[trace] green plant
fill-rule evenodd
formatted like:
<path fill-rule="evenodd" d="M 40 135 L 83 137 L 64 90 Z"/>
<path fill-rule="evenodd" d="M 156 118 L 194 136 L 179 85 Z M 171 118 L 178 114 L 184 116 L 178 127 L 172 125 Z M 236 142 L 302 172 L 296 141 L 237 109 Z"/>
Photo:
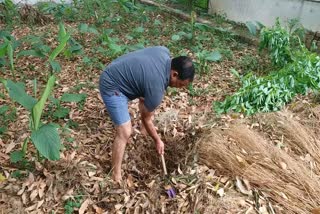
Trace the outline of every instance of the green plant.
<path fill-rule="evenodd" d="M 208 73 L 209 71 L 209 62 L 216 62 L 221 60 L 222 56 L 219 51 L 216 51 L 210 52 L 206 50 L 202 50 L 202 51 L 196 53 L 197 61 L 195 64 L 196 64 L 197 68 L 196 70 L 199 72 L 199 76 L 200 75 L 204 73 Z"/>
<path fill-rule="evenodd" d="M 8 124 L 16 119 L 16 108 L 8 106 L 9 105 L 4 105 L 0 106 L 0 135 L 3 135 L 7 130 Z"/>
<path fill-rule="evenodd" d="M 145 28 L 142 26 L 138 26 L 140 27 L 137 27 L 133 29 L 131 34 L 130 34 L 132 37 L 137 39 L 142 36 L 145 31 Z"/>
<path fill-rule="evenodd" d="M 80 23 L 78 26 L 78 29 L 81 35 L 82 39 L 83 42 L 84 40 L 84 35 L 88 33 L 92 34 L 99 35 L 99 34 L 98 30 L 94 27 L 87 25 L 89 24 L 84 23 Z"/>
<path fill-rule="evenodd" d="M 51 75 L 55 72 L 60 72 L 61 70 L 60 64 L 59 63 L 55 61 L 55 59 L 63 50 L 67 44 L 67 43 L 70 38 L 70 34 L 66 32 L 64 25 L 61 21 L 59 24 L 59 30 L 58 37 L 59 45 L 53 50 L 49 56 L 48 61 L 51 66 L 51 72 L 50 70 Z"/>
<path fill-rule="evenodd" d="M 191 29 L 187 31 L 190 32 L 191 36 L 191 42 L 194 42 L 195 35 L 195 31 L 196 27 L 195 26 L 197 18 L 197 14 L 196 9 L 197 4 L 199 5 L 200 0 L 177 0 L 175 1 L 187 7 L 188 8 L 186 9 L 190 11 L 190 21 L 188 25 L 189 29 Z"/>
<path fill-rule="evenodd" d="M 259 62 L 257 58 L 257 57 L 254 56 L 249 54 L 244 56 L 237 61 L 238 66 L 242 69 L 243 73 L 248 73 L 250 71 L 254 71 L 258 70 L 260 65 L 259 66 Z"/>
<path fill-rule="evenodd" d="M 189 84 L 188 89 L 189 95 L 192 97 L 198 97 L 204 95 L 206 93 L 207 93 L 208 90 L 205 88 L 196 88 L 192 85 L 194 84 Z"/>
<path fill-rule="evenodd" d="M 233 52 L 231 49 L 227 48 L 220 48 L 218 49 L 221 54 L 227 59 L 229 60 L 233 60 L 234 57 Z"/>
<path fill-rule="evenodd" d="M 290 49 L 290 35 L 288 31 L 280 25 L 280 22 L 278 18 L 275 25 L 273 28 L 263 28 L 261 33 L 259 49 L 261 50 L 265 48 L 267 48 L 270 54 L 270 58 L 273 64 L 282 67 L 288 63 L 290 63 L 292 60 Z"/>
<path fill-rule="evenodd" d="M 65 203 L 64 207 L 65 211 L 65 214 L 70 214 L 74 213 L 74 209 L 76 208 L 80 208 L 82 200 L 82 196 L 76 196 L 72 199 L 68 199 Z"/>
<path fill-rule="evenodd" d="M 51 50 L 51 49 L 48 45 L 44 44 L 44 43 L 40 36 L 29 35 L 21 39 L 21 41 L 31 45 L 31 49 L 25 50 L 20 51 L 17 55 L 17 58 L 24 56 L 32 56 L 37 57 L 44 58 L 48 55 Z"/>
<path fill-rule="evenodd" d="M 21 171 L 20 170 L 16 170 L 12 172 L 11 175 L 12 178 L 20 179 L 26 177 L 26 175 L 21 173 Z"/>
<path fill-rule="evenodd" d="M 269 51 L 271 60 L 274 64 L 280 66 L 280 70 L 272 72 L 268 76 L 258 77 L 250 73 L 242 78 L 236 71 L 232 72 L 239 78 L 242 85 L 240 89 L 233 95 L 228 97 L 222 102 L 215 102 L 213 106 L 217 113 L 226 113 L 231 111 L 238 112 L 242 112 L 249 115 L 259 112 L 279 111 L 285 104 L 289 102 L 298 94 L 305 94 L 309 91 L 320 91 L 320 57 L 314 53 L 308 51 L 298 35 L 299 30 L 293 30 L 292 26 L 289 31 L 280 26 L 278 19 L 275 26 L 271 28 L 263 28 L 262 33 L 261 48 L 267 47 Z M 296 47 L 297 41 L 299 45 Z"/>
<path fill-rule="evenodd" d="M 237 75 L 240 79 L 242 86 L 236 93 L 231 96 L 229 96 L 222 102 L 215 102 L 213 106 L 217 113 L 226 113 L 231 111 L 238 112 L 242 112 L 249 115 L 259 112 L 279 111 L 286 103 L 291 101 L 297 94 L 305 94 L 312 90 L 320 91 L 320 57 L 314 53 L 311 52 L 301 43 L 298 48 L 296 46 L 294 51 L 290 50 L 291 45 L 286 32 L 278 27 L 264 30 L 268 33 L 268 39 L 277 42 L 261 41 L 271 44 L 270 52 L 271 58 L 278 59 L 277 63 L 284 64 L 284 67 L 277 71 L 271 72 L 268 76 L 258 77 L 250 73 L 242 78 L 238 73 Z M 284 35 L 283 41 L 285 41 L 280 47 L 277 54 L 275 45 L 282 41 L 278 35 Z M 275 40 L 271 35 L 275 35 Z M 275 25 L 279 25 L 278 21 Z"/>
<path fill-rule="evenodd" d="M 292 52 L 300 51 L 301 47 L 301 42 L 304 36 L 305 31 L 302 27 L 297 20 L 292 20 L 288 22 L 288 28 L 281 26 L 279 18 L 277 18 L 275 25 L 271 28 L 264 27 L 261 31 L 259 50 L 268 49 L 270 58 L 272 63 L 278 67 L 282 67 L 288 63 L 293 62 L 294 53 Z"/>
<path fill-rule="evenodd" d="M 81 44 L 77 42 L 74 38 L 69 38 L 68 42 L 63 53 L 65 57 L 69 59 L 74 57 L 74 56 L 83 54 L 83 48 Z"/>
<path fill-rule="evenodd" d="M 292 39 L 296 41 L 290 41 L 291 45 L 296 45 L 296 42 L 300 43 L 300 40 L 303 40 L 305 38 L 305 34 L 306 32 L 304 28 L 300 22 L 299 19 L 295 18 L 296 19 L 289 19 L 287 23 L 287 29 L 290 35 L 294 35 L 296 36 Z"/>
<path fill-rule="evenodd" d="M 65 102 L 71 102 L 78 103 L 80 109 L 82 108 L 84 103 L 87 96 L 86 94 L 74 94 L 64 93 L 59 100 L 53 97 L 48 98 L 51 102 L 51 104 L 49 104 L 49 110 L 47 113 L 47 115 L 49 115 L 53 117 L 55 119 L 65 118 L 68 114 L 69 116 L 70 108 L 62 106 L 62 103 Z"/>
<path fill-rule="evenodd" d="M 45 124 L 40 121 L 41 117 L 43 113 L 46 101 L 51 93 L 53 89 L 55 82 L 56 78 L 53 74 L 49 76 L 46 86 L 39 100 L 27 94 L 25 88 L 25 84 L 20 82 L 16 83 L 10 80 L 1 79 L 2 84 L 3 83 L 9 94 L 10 98 L 20 104 L 30 112 L 30 118 L 29 116 L 31 135 L 24 139 L 24 142 L 21 150 L 13 152 L 10 157 L 12 162 L 17 162 L 23 160 L 26 154 L 27 150 L 27 145 L 30 140 L 33 143 L 39 153 L 46 158 L 50 160 L 58 160 L 60 157 L 60 138 L 57 129 L 58 126 L 55 124 Z M 58 46 L 54 49 L 50 55 L 48 60 L 52 67 L 55 62 L 54 60 L 63 50 L 70 36 L 65 30 L 64 26 L 61 22 L 59 25 L 59 33 L 58 38 L 60 42 Z M 34 84 L 34 94 L 36 94 L 37 83 L 35 79 Z"/>
<path fill-rule="evenodd" d="M 61 21 L 65 19 L 66 20 L 70 20 L 72 21 L 76 19 L 77 14 L 79 14 L 79 12 L 76 7 L 75 7 L 70 4 L 61 3 L 49 2 L 41 2 L 37 4 L 38 9 L 45 14 L 52 14 L 55 18 L 55 20 Z"/>
<path fill-rule="evenodd" d="M 185 39 L 192 39 L 192 33 L 189 33 L 184 31 L 181 31 L 177 32 L 178 33 L 172 35 L 171 38 L 173 41 L 179 41 Z"/>
<path fill-rule="evenodd" d="M 9 93 L 11 99 L 17 102 L 24 107 L 30 112 L 30 124 L 31 136 L 26 137 L 21 150 L 13 152 L 10 157 L 12 162 L 17 162 L 23 159 L 26 154 L 27 150 L 27 145 L 30 140 L 33 143 L 39 153 L 46 158 L 50 160 L 58 160 L 60 157 L 60 138 L 57 129 L 57 125 L 53 124 L 43 124 L 40 119 L 44 109 L 45 103 L 49 95 L 53 89 L 54 84 L 55 80 L 55 76 L 51 76 L 48 80 L 45 89 L 39 101 L 26 93 L 24 84 L 20 82 L 16 83 L 9 80 L 4 80 L 2 81 Z"/>
<path fill-rule="evenodd" d="M 8 23 L 11 24 L 18 16 L 18 11 L 16 6 L 12 0 L 4 0 L 0 2 L 0 12 L 1 10 L 0 16 L 0 20 L 2 19 L 7 25 Z"/>
<path fill-rule="evenodd" d="M 0 34 L 0 39 L 4 40 L 3 41 L 3 42 L 0 46 L 0 58 L 2 58 L 7 57 L 7 58 L 9 61 L 9 66 L 11 71 L 14 78 L 15 80 L 14 56 L 14 52 L 15 50 L 20 44 L 9 32 L 5 31 L 1 31 Z M 4 62 L 3 66 L 5 64 Z"/>
<path fill-rule="evenodd" d="M 247 21 L 245 24 L 251 34 L 255 36 L 256 34 L 257 36 L 257 31 L 263 28 L 264 27 L 265 27 L 261 22 L 255 21 Z"/>
<path fill-rule="evenodd" d="M 100 35 L 99 40 L 101 43 L 103 45 L 108 47 L 108 49 L 99 46 L 97 49 L 100 53 L 105 53 L 110 56 L 113 57 L 120 55 L 124 51 L 125 47 L 117 44 L 119 40 L 119 38 L 113 38 L 110 36 L 113 31 L 113 29 L 103 29 L 101 34 Z"/>

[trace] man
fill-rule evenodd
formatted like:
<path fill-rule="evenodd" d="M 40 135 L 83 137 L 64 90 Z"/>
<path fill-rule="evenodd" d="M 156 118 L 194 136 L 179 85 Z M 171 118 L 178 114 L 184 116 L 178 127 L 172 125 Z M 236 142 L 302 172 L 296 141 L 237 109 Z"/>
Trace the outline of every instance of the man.
<path fill-rule="evenodd" d="M 132 132 L 132 127 L 128 107 L 128 100 L 139 98 L 139 108 L 142 123 L 148 133 L 153 139 L 156 145 L 157 152 L 161 155 L 164 153 L 164 144 L 160 138 L 153 124 L 152 119 L 155 108 L 160 105 L 167 87 L 169 86 L 180 88 L 185 87 L 193 81 L 195 71 L 192 61 L 189 57 L 182 56 L 171 59 L 169 50 L 166 47 L 158 46 L 156 47 L 151 47 L 129 53 L 118 58 L 111 63 L 107 67 L 101 75 L 99 84 L 100 88 L 100 92 L 109 114 L 116 127 L 116 134 L 112 149 L 112 163 L 113 171 L 112 175 L 115 182 L 121 182 L 121 165 L 126 145 Z"/>

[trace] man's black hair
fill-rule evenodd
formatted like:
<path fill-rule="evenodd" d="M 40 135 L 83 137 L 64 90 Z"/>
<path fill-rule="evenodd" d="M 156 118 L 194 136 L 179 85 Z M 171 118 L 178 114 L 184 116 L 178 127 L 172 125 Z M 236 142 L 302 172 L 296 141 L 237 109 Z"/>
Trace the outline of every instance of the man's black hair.
<path fill-rule="evenodd" d="M 194 78 L 195 73 L 195 69 L 192 62 L 192 59 L 186 56 L 180 56 L 172 59 L 171 65 L 171 69 L 177 71 L 178 73 L 178 77 L 180 80 L 184 80 L 188 79 L 192 82 Z"/>

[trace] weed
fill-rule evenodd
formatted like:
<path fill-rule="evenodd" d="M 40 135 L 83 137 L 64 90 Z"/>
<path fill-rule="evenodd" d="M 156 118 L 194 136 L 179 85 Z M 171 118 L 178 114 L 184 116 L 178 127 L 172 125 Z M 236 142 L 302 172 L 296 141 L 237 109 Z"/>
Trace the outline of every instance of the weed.
<path fill-rule="evenodd" d="M 260 65 L 258 60 L 257 57 L 249 54 L 244 56 L 237 61 L 238 66 L 240 67 L 243 72 L 241 73 L 245 74 L 251 71 L 255 71 L 259 70 Z"/>
<path fill-rule="evenodd" d="M 45 14 L 51 14 L 54 16 L 55 20 L 61 21 L 65 20 L 74 21 L 76 16 L 79 12 L 76 7 L 75 7 L 70 4 L 61 3 L 49 2 L 41 2 L 37 4 L 38 10 Z"/>
<path fill-rule="evenodd" d="M 15 50 L 19 45 L 20 47 L 20 42 L 16 40 L 14 36 L 12 36 L 9 32 L 5 31 L 0 31 L 0 38 L 1 40 L 2 38 L 3 42 L 0 46 L 0 58 L 4 58 L 2 59 L 5 60 L 4 57 L 7 57 L 7 59 L 9 62 L 9 66 L 12 74 L 15 80 L 15 75 L 14 58 L 14 54 Z M 2 63 L 3 65 L 7 63 Z"/>
<path fill-rule="evenodd" d="M 4 105 L 0 106 L 0 135 L 3 135 L 7 130 L 8 124 L 16 119 L 16 108 L 8 106 L 9 105 Z"/>
<path fill-rule="evenodd" d="M 31 49 L 27 50 L 23 50 L 18 53 L 17 56 L 17 57 L 26 56 L 31 56 L 43 58 L 48 55 L 51 50 L 51 48 L 43 42 L 42 38 L 39 36 L 30 35 L 25 37 L 24 36 L 21 41 L 31 45 Z"/>
<path fill-rule="evenodd" d="M 168 95 L 171 96 L 175 96 L 179 93 L 178 92 L 176 88 L 168 87 L 167 90 Z"/>
<path fill-rule="evenodd" d="M 208 89 L 206 88 L 194 88 L 193 84 L 189 84 L 188 89 L 189 95 L 192 97 L 200 97 L 204 95 L 208 92 Z"/>
<path fill-rule="evenodd" d="M 196 63 L 195 61 L 195 64 L 197 68 L 196 70 L 199 72 L 199 75 L 204 74 L 205 74 L 209 73 L 210 69 L 209 68 L 209 62 L 217 62 L 221 60 L 222 56 L 219 51 L 216 51 L 210 52 L 206 50 L 202 50 L 202 51 L 196 53 L 197 59 L 198 59 Z"/>
<path fill-rule="evenodd" d="M 12 172 L 11 175 L 12 178 L 21 179 L 27 176 L 23 173 L 22 174 L 20 170 L 16 170 Z"/>
<path fill-rule="evenodd" d="M 48 106 L 48 110 L 45 114 L 44 116 L 47 118 L 52 117 L 52 119 L 56 120 L 60 119 L 65 118 L 69 115 L 70 110 L 71 109 L 63 106 L 62 107 L 62 103 L 69 102 L 79 103 L 78 104 L 79 109 L 82 109 L 87 95 L 85 94 L 72 94 L 64 93 L 61 97 L 60 99 L 54 98 L 53 96 L 49 97 L 50 102 L 51 101 Z"/>
<path fill-rule="evenodd" d="M 65 214 L 70 214 L 74 213 L 74 209 L 76 208 L 80 208 L 82 200 L 82 196 L 75 196 L 72 200 L 71 198 L 66 201 L 64 206 L 65 212 Z"/>
<path fill-rule="evenodd" d="M 233 60 L 234 57 L 233 52 L 231 49 L 227 48 L 219 48 L 218 50 L 223 56 L 225 58 L 229 60 Z"/>

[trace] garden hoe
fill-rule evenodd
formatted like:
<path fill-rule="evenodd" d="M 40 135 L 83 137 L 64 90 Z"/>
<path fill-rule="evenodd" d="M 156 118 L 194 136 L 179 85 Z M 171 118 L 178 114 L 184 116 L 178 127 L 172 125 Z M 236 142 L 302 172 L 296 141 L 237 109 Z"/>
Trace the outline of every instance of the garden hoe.
<path fill-rule="evenodd" d="M 161 155 L 161 158 L 163 169 L 165 176 L 165 185 L 166 183 L 165 188 L 166 192 L 169 198 L 174 198 L 176 195 L 174 188 L 169 184 L 171 183 L 170 179 L 169 175 L 168 175 L 166 166 L 165 162 L 164 155 Z"/>

